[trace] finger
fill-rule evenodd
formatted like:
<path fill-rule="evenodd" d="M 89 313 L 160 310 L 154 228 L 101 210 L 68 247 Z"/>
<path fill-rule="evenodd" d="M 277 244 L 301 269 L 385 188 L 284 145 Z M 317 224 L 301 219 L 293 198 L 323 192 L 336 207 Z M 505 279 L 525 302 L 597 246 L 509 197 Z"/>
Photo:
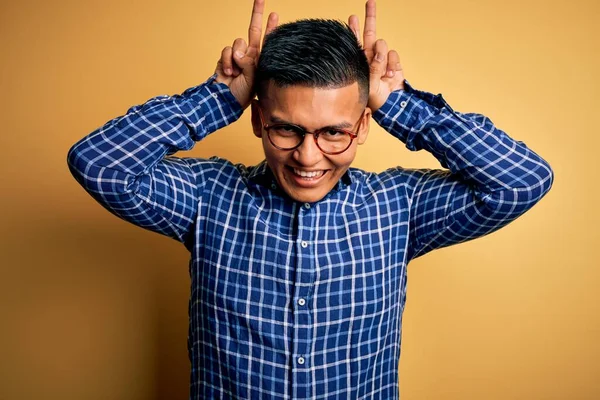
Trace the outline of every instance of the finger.
<path fill-rule="evenodd" d="M 359 20 L 357 16 L 352 14 L 349 18 L 348 23 L 352 31 L 353 31 L 359 42 L 361 41 Z"/>
<path fill-rule="evenodd" d="M 367 55 L 368 60 L 371 61 L 373 54 L 373 47 L 376 41 L 376 5 L 375 0 L 368 0 L 365 7 L 365 25 L 363 37 L 363 46 Z"/>
<path fill-rule="evenodd" d="M 232 51 L 235 55 L 235 53 L 240 53 L 245 55 L 248 47 L 244 39 L 240 38 L 237 38 L 234 42 L 233 44 Z M 236 77 L 241 73 L 241 69 L 234 62 L 233 71 L 233 76 Z"/>
<path fill-rule="evenodd" d="M 370 64 L 370 78 L 371 82 L 376 82 L 386 75 L 387 59 L 388 49 L 385 40 L 381 39 L 375 42 L 374 49 L 374 55 L 373 59 Z"/>
<path fill-rule="evenodd" d="M 401 71 L 401 69 L 399 57 L 398 53 L 394 50 L 392 50 L 388 52 L 387 61 L 387 69 L 386 76 L 389 77 L 393 77 L 396 73 L 397 71 Z"/>
<path fill-rule="evenodd" d="M 223 64 L 221 59 L 218 60 L 215 72 L 217 75 L 216 81 L 228 84 L 231 82 L 232 78 L 231 76 L 228 76 L 224 73 L 223 68 Z"/>
<path fill-rule="evenodd" d="M 254 0 L 252 15 L 248 32 L 248 50 L 252 49 L 256 51 L 256 54 L 258 54 L 262 33 L 262 23 L 264 8 L 264 0 Z"/>
<path fill-rule="evenodd" d="M 279 18 L 278 14 L 274 12 L 272 12 L 269 16 L 267 23 L 264 39 L 263 37 L 263 47 L 264 45 L 264 40 L 265 40 L 267 35 L 268 35 L 278 26 Z"/>
<path fill-rule="evenodd" d="M 232 53 L 232 47 L 230 46 L 226 46 L 222 51 L 220 62 L 223 73 L 227 76 L 231 76 L 233 72 Z"/>

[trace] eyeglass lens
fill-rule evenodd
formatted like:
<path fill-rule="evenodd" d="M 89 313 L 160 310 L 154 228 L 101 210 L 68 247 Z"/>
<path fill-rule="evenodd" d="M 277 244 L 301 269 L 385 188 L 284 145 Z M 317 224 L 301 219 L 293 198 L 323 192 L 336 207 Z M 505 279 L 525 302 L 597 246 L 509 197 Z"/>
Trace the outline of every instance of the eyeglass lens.
<path fill-rule="evenodd" d="M 273 144 L 282 149 L 292 149 L 298 146 L 304 139 L 306 131 L 300 127 L 286 124 L 274 125 L 270 128 L 268 133 Z M 325 129 L 314 132 L 317 137 L 317 143 L 319 148 L 324 151 L 333 153 L 342 151 L 348 148 L 352 140 L 351 135 L 343 130 L 329 129 Z"/>

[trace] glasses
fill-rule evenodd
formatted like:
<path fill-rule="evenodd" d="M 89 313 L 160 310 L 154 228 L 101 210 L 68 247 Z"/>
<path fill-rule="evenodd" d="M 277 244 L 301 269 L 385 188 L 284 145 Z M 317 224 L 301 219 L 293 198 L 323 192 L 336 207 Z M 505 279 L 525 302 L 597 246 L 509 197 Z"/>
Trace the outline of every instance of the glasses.
<path fill-rule="evenodd" d="M 325 154 L 334 155 L 343 153 L 351 146 L 352 142 L 358 135 L 358 133 L 343 129 L 337 128 L 327 127 L 311 132 L 298 125 L 287 123 L 282 123 L 266 124 L 260 107 L 258 106 L 259 115 L 262 124 L 272 145 L 278 149 L 283 150 L 292 150 L 298 148 L 303 142 L 306 134 L 312 134 L 317 147 Z M 361 115 L 361 119 L 364 114 L 364 110 Z"/>

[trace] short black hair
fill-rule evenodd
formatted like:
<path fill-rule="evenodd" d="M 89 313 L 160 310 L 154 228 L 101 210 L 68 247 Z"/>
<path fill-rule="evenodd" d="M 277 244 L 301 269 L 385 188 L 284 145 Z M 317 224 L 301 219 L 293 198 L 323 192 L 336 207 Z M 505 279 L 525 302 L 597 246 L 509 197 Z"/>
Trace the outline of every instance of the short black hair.
<path fill-rule="evenodd" d="M 258 62 L 255 78 L 255 89 L 260 99 L 271 80 L 279 87 L 295 85 L 320 88 L 338 88 L 358 82 L 360 100 L 367 104 L 369 89 L 369 64 L 359 41 L 349 26 L 341 21 L 326 19 L 304 19 L 280 25 L 267 35 Z"/>

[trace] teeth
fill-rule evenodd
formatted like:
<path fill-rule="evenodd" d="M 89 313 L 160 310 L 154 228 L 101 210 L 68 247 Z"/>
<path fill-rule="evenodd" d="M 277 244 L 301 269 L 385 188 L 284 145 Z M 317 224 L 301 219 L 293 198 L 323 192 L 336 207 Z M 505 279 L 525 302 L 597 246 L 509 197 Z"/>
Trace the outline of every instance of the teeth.
<path fill-rule="evenodd" d="M 299 170 L 300 169 L 294 169 L 294 173 L 303 177 L 312 178 L 320 176 L 323 174 L 323 171 L 311 171 L 311 172 Z"/>

